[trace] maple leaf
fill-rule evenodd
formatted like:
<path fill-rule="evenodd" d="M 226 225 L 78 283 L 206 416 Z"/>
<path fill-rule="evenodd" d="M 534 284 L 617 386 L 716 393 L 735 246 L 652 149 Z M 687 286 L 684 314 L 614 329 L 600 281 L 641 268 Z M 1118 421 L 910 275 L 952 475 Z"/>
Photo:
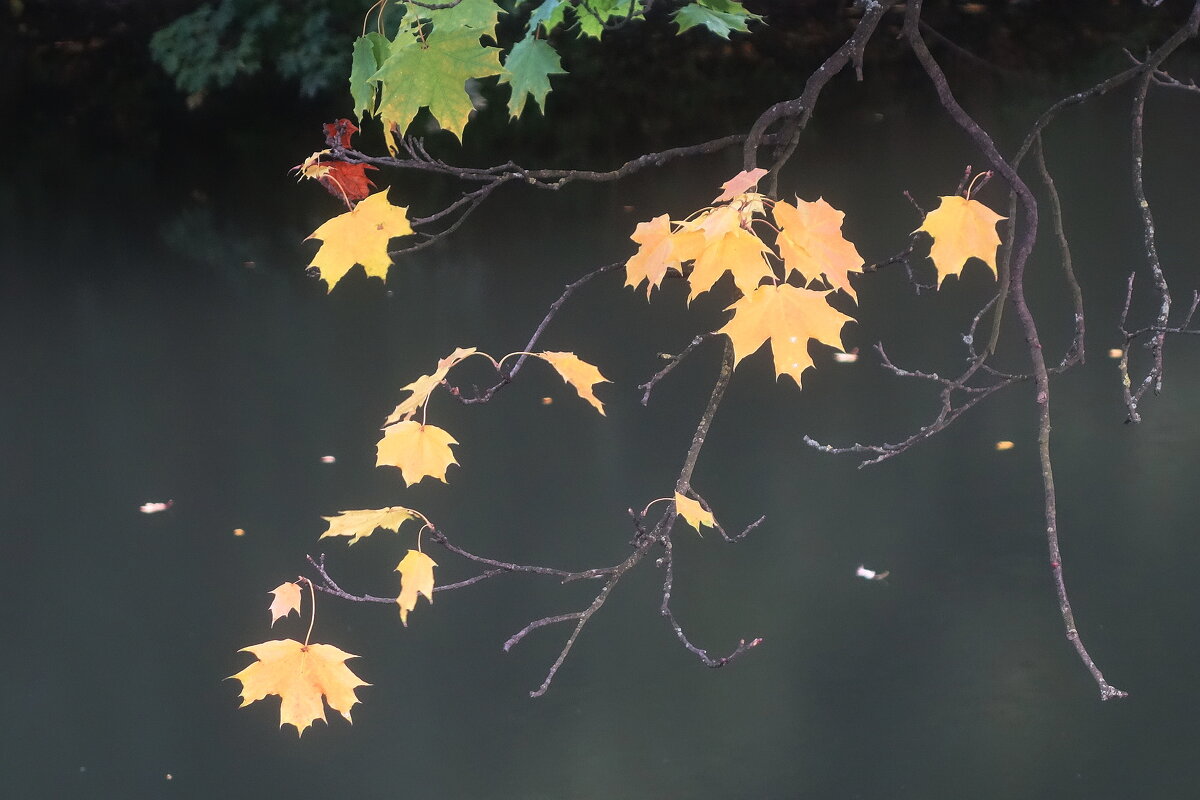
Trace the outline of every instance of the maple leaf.
<path fill-rule="evenodd" d="M 562 68 L 558 54 L 550 44 L 529 34 L 512 48 L 504 62 L 506 72 L 499 80 L 500 84 L 511 83 L 511 94 L 508 104 L 509 115 L 515 119 L 521 115 L 527 99 L 531 97 L 544 113 L 546 96 L 551 90 L 549 76 L 567 74 Z"/>
<path fill-rule="evenodd" d="M 504 70 L 499 61 L 499 48 L 480 45 L 480 29 L 438 27 L 422 42 L 414 40 L 394 42 L 388 58 L 370 80 L 380 83 L 380 98 L 377 113 L 389 131 L 401 138 L 421 107 L 427 107 L 440 126 L 460 139 L 473 107 L 471 100 L 464 87 L 466 80 L 503 74 Z M 395 153 L 395 146 L 389 141 L 389 148 Z"/>
<path fill-rule="evenodd" d="M 768 169 L 760 168 L 742 171 L 722 185 L 723 192 L 713 202 L 718 203 L 729 201 L 751 188 L 756 186 L 759 180 L 768 173 Z"/>
<path fill-rule="evenodd" d="M 695 26 L 703 26 L 716 35 L 728 39 L 729 32 L 749 32 L 747 21 L 762 21 L 762 16 L 748 12 L 737 0 L 698 0 L 683 7 L 674 13 L 673 19 L 679 26 L 679 34 Z"/>
<path fill-rule="evenodd" d="M 993 274 L 997 274 L 995 259 L 1000 240 L 995 228 L 997 222 L 1005 219 L 978 201 L 966 199 L 958 195 L 941 197 L 939 207 L 927 214 L 923 223 L 917 230 L 926 232 L 934 239 L 929 254 L 939 275 L 938 286 L 950 275 L 959 276 L 967 260 L 973 257 L 980 259 L 992 270 Z"/>
<path fill-rule="evenodd" d="M 305 239 L 318 239 L 324 242 L 309 265 L 318 267 L 329 291 L 356 264 L 361 264 L 368 275 L 384 278 L 391 263 L 387 248 L 391 238 L 412 234 L 407 218 L 407 208 L 394 206 L 388 202 L 386 190 L 371 195 L 357 204 L 353 209 L 324 223 Z"/>
<path fill-rule="evenodd" d="M 432 425 L 423 425 L 413 420 L 406 420 L 384 427 L 384 437 L 377 443 L 377 466 L 394 466 L 400 469 L 402 479 L 406 485 L 412 485 L 428 477 L 433 477 L 445 483 L 448 465 L 457 464 L 449 445 L 459 444 L 447 431 Z"/>
<path fill-rule="evenodd" d="M 595 397 L 593 387 L 597 384 L 610 381 L 602 375 L 597 367 L 584 361 L 571 352 L 547 352 L 534 354 L 550 364 L 566 382 L 574 388 L 580 397 L 592 405 L 600 414 L 605 415 L 603 404 Z"/>
<path fill-rule="evenodd" d="M 682 518 L 698 532 L 702 535 L 701 526 L 715 527 L 715 520 L 711 512 L 704 509 L 698 501 L 676 492 L 673 497 L 677 513 Z"/>
<path fill-rule="evenodd" d="M 423 594 L 432 605 L 434 581 L 433 569 L 437 565 L 430 557 L 416 550 L 408 550 L 406 555 L 395 569 L 401 574 L 401 590 L 397 600 L 402 623 L 406 626 L 408 613 L 414 609 L 419 596 Z"/>
<path fill-rule="evenodd" d="M 579 33 L 584 36 L 599 39 L 605 30 L 605 25 L 618 21 L 625 20 L 631 5 L 627 0 L 588 0 L 588 2 L 575 4 L 566 1 L 554 7 L 544 25 L 548 31 L 565 22 L 565 9 L 570 8 L 579 26 Z M 630 16 L 630 20 L 641 20 L 645 18 L 641 11 Z"/>
<path fill-rule="evenodd" d="M 351 537 L 347 545 L 352 545 L 361 539 L 372 535 L 375 530 L 381 528 L 397 532 L 404 522 L 410 520 L 424 520 L 420 513 L 408 508 L 396 506 L 379 509 L 351 510 L 342 511 L 330 517 L 322 517 L 328 524 L 328 528 L 319 538 L 342 536 Z"/>
<path fill-rule="evenodd" d="M 840 333 L 844 324 L 853 319 L 826 303 L 826 293 L 782 284 L 760 286 L 737 301 L 726 310 L 734 310 L 733 318 L 717 332 L 728 335 L 733 346 L 736 364 L 744 357 L 758 350 L 765 342 L 770 341 L 777 377 L 787 374 L 800 386 L 802 373 L 814 364 L 807 348 L 810 339 L 844 350 Z"/>
<path fill-rule="evenodd" d="M 243 683 L 241 708 L 273 694 L 281 697 L 280 726 L 291 723 L 300 735 L 317 719 L 325 721 L 323 698 L 333 710 L 338 711 L 347 721 L 351 721 L 351 708 L 359 701 L 355 694 L 357 687 L 369 685 L 357 677 L 344 663 L 347 659 L 357 657 L 331 645 L 316 643 L 305 644 L 289 639 L 265 642 L 244 648 L 238 652 L 248 652 L 259 659 L 231 677 Z"/>
<path fill-rule="evenodd" d="M 703 214 L 691 221 L 683 224 L 683 229 L 703 231 L 705 238 L 703 250 L 695 256 L 695 264 L 688 278 L 690 288 L 689 303 L 702 293 L 709 290 L 726 271 L 731 273 L 738 288 L 745 294 L 751 293 L 764 278 L 773 277 L 774 273 L 765 258 L 770 249 L 751 231 L 743 227 L 744 217 L 741 209 L 725 204 Z"/>
<path fill-rule="evenodd" d="M 507 12 L 491 0 L 461 0 L 445 8 L 428 9 L 409 3 L 405 20 L 422 19 L 430 19 L 436 27 L 447 29 L 467 27 L 485 32 L 494 39 L 499 15 Z M 436 5 L 447 5 L 445 2 Z"/>
<path fill-rule="evenodd" d="M 374 114 L 377 100 L 378 88 L 371 80 L 389 54 L 391 43 L 382 33 L 370 32 L 358 38 L 354 43 L 352 53 L 352 65 L 350 77 L 350 89 L 354 105 L 353 113 L 361 121 L 364 114 Z"/>
<path fill-rule="evenodd" d="M 831 286 L 841 289 L 857 301 L 857 295 L 848 278 L 848 272 L 861 273 L 864 262 L 853 244 L 844 238 L 841 229 L 845 215 L 821 198 L 813 202 L 804 201 L 797 197 L 795 206 L 782 201 L 776 203 L 773 212 L 775 220 L 780 229 L 777 245 L 787 270 L 794 270 L 806 279 L 813 279 L 823 274 Z"/>
<path fill-rule="evenodd" d="M 398 405 L 389 416 L 384 424 L 390 424 L 409 419 L 426 403 L 430 395 L 445 378 L 449 370 L 459 362 L 477 352 L 476 348 L 471 348 L 457 348 L 448 356 L 440 360 L 434 372 L 423 376 L 402 388 L 401 391 L 408 391 L 412 393 Z"/>
<path fill-rule="evenodd" d="M 301 590 L 299 584 L 292 582 L 285 582 L 270 592 L 275 597 L 268 608 L 272 618 L 271 623 L 272 628 L 277 620 L 294 612 L 299 615 L 301 608 Z"/>
<path fill-rule="evenodd" d="M 671 269 L 682 272 L 682 262 L 688 260 L 703 251 L 704 239 L 703 232 L 698 230 L 683 230 L 672 232 L 670 218 L 664 214 L 647 222 L 639 223 L 630 238 L 639 245 L 639 251 L 626 262 L 626 285 L 636 288 L 646 281 L 646 295 L 648 300 L 653 289 L 660 287 L 667 272 Z"/>

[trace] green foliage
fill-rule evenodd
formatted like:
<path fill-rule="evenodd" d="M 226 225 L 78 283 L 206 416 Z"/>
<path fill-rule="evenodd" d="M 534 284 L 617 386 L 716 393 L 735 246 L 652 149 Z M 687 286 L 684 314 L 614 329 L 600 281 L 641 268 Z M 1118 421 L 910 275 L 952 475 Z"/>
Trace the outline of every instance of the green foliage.
<path fill-rule="evenodd" d="M 239 77 L 254 75 L 270 65 L 281 78 L 298 81 L 301 94 L 310 96 L 345 80 L 345 45 L 370 3 L 363 0 L 221 0 L 203 5 L 154 34 L 149 45 L 152 56 L 174 80 L 180 90 L 189 94 L 228 87 Z"/>
<path fill-rule="evenodd" d="M 501 77 L 500 83 L 510 83 L 512 91 L 508 106 L 510 115 L 515 119 L 521 115 L 527 98 L 532 97 L 535 103 L 545 109 L 545 99 L 551 88 L 549 80 L 550 75 L 567 73 L 562 69 L 558 54 L 548 43 L 529 34 L 513 47 L 504 64 L 507 74 Z"/>
<path fill-rule="evenodd" d="M 674 21 L 678 24 L 680 33 L 697 26 L 705 26 L 711 33 L 727 39 L 730 32 L 749 33 L 747 22 L 751 20 L 761 22 L 763 18 L 759 15 L 750 13 L 737 0 L 699 0 L 678 10 L 673 16 Z"/>

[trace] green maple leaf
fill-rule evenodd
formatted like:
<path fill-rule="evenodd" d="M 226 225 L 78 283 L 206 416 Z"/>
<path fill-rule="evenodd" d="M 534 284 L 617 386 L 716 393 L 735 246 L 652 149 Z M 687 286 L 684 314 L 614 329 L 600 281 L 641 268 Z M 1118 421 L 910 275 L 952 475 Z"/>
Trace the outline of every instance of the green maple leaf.
<path fill-rule="evenodd" d="M 544 0 L 537 8 L 533 10 L 527 23 L 526 32 L 530 34 L 534 33 L 538 25 L 542 25 L 548 35 L 562 20 L 562 15 L 559 13 L 557 22 L 551 23 L 549 21 L 564 3 L 564 0 Z"/>
<path fill-rule="evenodd" d="M 370 80 L 380 83 L 380 99 L 377 113 L 386 128 L 401 137 L 422 107 L 427 107 L 442 127 L 460 139 L 473 107 L 464 85 L 466 80 L 504 74 L 504 70 L 499 61 L 499 48 L 480 45 L 480 29 L 464 28 L 450 29 L 440 28 L 434 30 L 424 41 L 394 42 L 389 57 Z"/>
<path fill-rule="evenodd" d="M 350 78 L 350 91 L 355 104 L 354 112 L 360 123 L 364 113 L 374 114 L 377 87 L 370 81 L 389 53 L 391 44 L 383 34 L 372 32 L 356 39 L 353 47 L 352 68 Z"/>
<path fill-rule="evenodd" d="M 679 26 L 679 34 L 695 26 L 703 26 L 716 35 L 727 39 L 730 32 L 749 32 L 747 21 L 762 21 L 762 16 L 748 12 L 737 0 L 698 0 L 676 11 L 672 18 Z"/>
<path fill-rule="evenodd" d="M 631 7 L 630 0 L 581 0 L 575 5 L 565 2 L 554 8 L 544 26 L 550 31 L 565 21 L 565 10 L 570 7 L 579 25 L 581 34 L 598 40 L 604 31 L 604 25 L 624 19 Z M 641 12 L 633 14 L 632 19 L 639 20 L 644 18 Z"/>
<path fill-rule="evenodd" d="M 432 21 L 435 28 L 447 30 L 466 27 L 484 31 L 494 39 L 499 15 L 507 12 L 491 0 L 460 0 L 457 4 L 449 8 L 431 10 L 410 4 L 404 20 L 428 19 Z"/>
<path fill-rule="evenodd" d="M 561 67 L 559 56 L 552 46 L 530 34 L 512 48 L 504 64 L 508 74 L 501 77 L 500 83 L 511 83 L 512 92 L 508 105 L 510 116 L 518 118 L 522 112 L 528 97 L 532 97 L 534 101 L 544 112 L 546 96 L 551 89 L 549 75 L 568 74 Z"/>

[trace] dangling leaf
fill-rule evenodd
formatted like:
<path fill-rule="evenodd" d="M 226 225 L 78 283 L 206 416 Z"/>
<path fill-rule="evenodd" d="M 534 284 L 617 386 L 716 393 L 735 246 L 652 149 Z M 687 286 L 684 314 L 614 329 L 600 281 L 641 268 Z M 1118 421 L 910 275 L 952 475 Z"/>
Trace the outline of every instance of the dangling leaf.
<path fill-rule="evenodd" d="M 445 378 L 451 368 L 461 361 L 477 352 L 476 348 L 457 348 L 448 356 L 438 361 L 437 368 L 432 374 L 423 376 L 402 388 L 401 391 L 408 391 L 412 394 L 401 402 L 388 417 L 385 424 L 392 424 L 399 421 L 409 419 L 425 404 L 430 395 Z"/>
<path fill-rule="evenodd" d="M 777 377 L 787 374 L 800 386 L 802 373 L 814 364 L 807 348 L 811 339 L 842 350 L 841 328 L 853 319 L 833 308 L 826 302 L 826 293 L 781 284 L 761 286 L 737 301 L 726 310 L 734 310 L 733 318 L 717 332 L 729 335 L 734 351 L 736 364 L 744 357 L 758 350 L 765 342 L 770 341 Z"/>
<path fill-rule="evenodd" d="M 384 435 L 377 445 L 377 466 L 394 466 L 400 469 L 402 479 L 406 485 L 412 485 L 429 476 L 446 483 L 446 469 L 453 464 L 457 464 L 449 445 L 459 444 L 447 431 L 432 425 L 423 425 L 413 420 L 406 420 L 383 428 Z"/>
<path fill-rule="evenodd" d="M 243 684 L 241 707 L 275 694 L 281 698 L 280 725 L 292 724 L 300 735 L 317 719 L 325 721 L 323 699 L 347 720 L 351 722 L 351 709 L 358 701 L 355 693 L 357 687 L 369 685 L 357 677 L 344 663 L 347 659 L 357 657 L 331 645 L 315 643 L 306 645 L 292 639 L 270 641 L 244 648 L 240 652 L 250 652 L 257 660 L 232 677 Z"/>
<path fill-rule="evenodd" d="M 270 592 L 275 597 L 268 608 L 271 615 L 271 627 L 279 619 L 293 612 L 299 614 L 301 610 L 301 590 L 299 584 L 292 582 L 286 582 Z"/>
<path fill-rule="evenodd" d="M 814 202 L 807 202 L 796 198 L 796 206 L 780 201 L 775 204 L 773 212 L 775 220 L 781 231 L 776 244 L 788 270 L 794 270 L 809 281 L 823 274 L 833 287 L 842 289 L 857 300 L 857 295 L 848 278 L 850 272 L 861 273 L 863 261 L 853 244 L 844 238 L 841 229 L 845 215 L 820 198 Z"/>
<path fill-rule="evenodd" d="M 401 589 L 397 602 L 402 623 L 406 626 L 408 614 L 415 608 L 419 595 L 424 595 L 429 602 L 433 602 L 434 577 L 433 570 L 436 564 L 430 557 L 416 550 L 409 550 L 396 569 L 401 575 Z"/>
<path fill-rule="evenodd" d="M 509 115 L 514 119 L 520 117 L 527 99 L 531 98 L 544 112 L 546 95 L 551 91 L 549 76 L 568 74 L 562 68 L 558 53 L 549 43 L 530 34 L 513 46 L 504 63 L 506 74 L 502 75 L 499 83 L 511 83 L 511 94 L 508 104 Z"/>
<path fill-rule="evenodd" d="M 707 526 L 715 529 L 715 520 L 711 512 L 704 509 L 698 501 L 676 492 L 674 496 L 674 501 L 678 514 L 682 518 L 698 532 L 702 535 L 701 526 Z"/>
<path fill-rule="evenodd" d="M 599 383 L 610 382 L 602 375 L 597 367 L 584 361 L 573 353 L 567 352 L 542 352 L 535 355 L 549 363 L 569 385 L 575 389 L 581 398 L 588 402 L 601 414 L 605 414 L 603 404 L 595 396 L 593 387 Z"/>
<path fill-rule="evenodd" d="M 706 28 L 712 33 L 726 40 L 730 32 L 749 32 L 747 22 L 751 20 L 762 21 L 762 16 L 748 12 L 737 0 L 698 0 L 683 7 L 674 13 L 673 19 L 679 26 L 679 34 L 698 25 Z"/>
<path fill-rule="evenodd" d="M 329 291 L 356 264 L 361 264 L 369 276 L 385 278 L 391 259 L 388 253 L 388 243 L 392 238 L 412 234 L 407 217 L 407 208 L 394 206 L 387 201 L 387 191 L 381 191 L 358 203 L 355 208 L 324 223 L 307 238 L 321 240 L 323 244 L 309 265 L 318 267 Z"/>
<path fill-rule="evenodd" d="M 996 276 L 997 270 L 995 260 L 1000 238 L 996 231 L 996 223 L 1005 219 L 978 201 L 966 199 L 960 196 L 946 196 L 940 198 L 939 207 L 930 212 L 918 230 L 927 233 L 934 239 L 929 254 L 939 275 L 938 286 L 950 275 L 959 276 L 968 259 L 974 257 L 984 262 Z"/>
<path fill-rule="evenodd" d="M 410 520 L 423 520 L 422 514 L 408 508 L 397 506 L 378 509 L 342 511 L 333 516 L 322 518 L 328 522 L 328 528 L 319 538 L 342 536 L 351 538 L 347 545 L 352 545 L 361 539 L 372 535 L 375 530 L 380 528 L 398 532 L 404 522 Z"/>

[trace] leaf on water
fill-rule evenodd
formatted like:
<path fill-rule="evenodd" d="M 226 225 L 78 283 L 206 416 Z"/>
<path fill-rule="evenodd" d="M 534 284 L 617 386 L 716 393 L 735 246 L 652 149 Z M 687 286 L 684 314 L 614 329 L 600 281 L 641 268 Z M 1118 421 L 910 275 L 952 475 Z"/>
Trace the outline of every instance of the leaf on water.
<path fill-rule="evenodd" d="M 626 262 L 626 278 L 625 285 L 636 288 L 646 281 L 646 295 L 648 300 L 653 289 L 660 287 L 669 269 L 682 273 L 682 262 L 703 251 L 704 234 L 697 230 L 688 231 L 682 230 L 673 232 L 669 216 L 664 214 L 647 222 L 639 223 L 630 238 L 639 245 L 639 251 Z"/>
<path fill-rule="evenodd" d="M 742 171 L 722 185 L 723 192 L 713 202 L 718 203 L 729 201 L 756 186 L 760 179 L 767 174 L 769 170 L 762 168 Z"/>
<path fill-rule="evenodd" d="M 386 190 L 370 196 L 356 205 L 353 209 L 324 223 L 306 239 L 318 239 L 324 242 L 309 265 L 318 267 L 329 291 L 356 264 L 361 264 L 368 275 L 385 278 L 391 259 L 388 253 L 388 243 L 392 238 L 413 234 L 407 218 L 407 208 L 394 206 L 388 202 Z"/>
<path fill-rule="evenodd" d="M 853 244 L 844 238 L 841 229 L 845 215 L 820 198 L 814 202 L 803 201 L 796 197 L 796 206 L 782 201 L 776 203 L 773 210 L 775 221 L 781 230 L 776 244 L 788 270 L 794 270 L 809 281 L 823 275 L 834 288 L 842 289 L 857 301 L 857 295 L 848 278 L 850 272 L 861 273 L 864 262 Z"/>
<path fill-rule="evenodd" d="M 279 619 L 293 612 L 299 614 L 301 610 L 301 590 L 299 584 L 292 582 L 285 582 L 270 592 L 275 597 L 268 608 L 271 615 L 271 627 Z"/>
<path fill-rule="evenodd" d="M 687 497 L 678 492 L 673 495 L 677 514 L 702 535 L 701 526 L 707 526 L 715 529 L 715 520 L 711 512 L 704 509 L 698 501 Z"/>
<path fill-rule="evenodd" d="M 434 581 L 433 569 L 437 565 L 430 557 L 416 550 L 409 550 L 396 569 L 401 575 L 401 589 L 397 602 L 402 623 L 406 626 L 408 613 L 414 609 L 419 596 L 423 594 L 432 605 Z"/>
<path fill-rule="evenodd" d="M 580 397 L 592 405 L 600 414 L 605 415 L 603 404 L 595 396 L 593 387 L 597 384 L 610 381 L 602 375 L 597 367 L 584 361 L 571 352 L 552 352 L 548 351 L 534 354 L 550 364 L 566 382 L 574 388 Z"/>
<path fill-rule="evenodd" d="M 995 260 L 1000 238 L 996 230 L 996 223 L 1005 219 L 980 202 L 957 196 L 940 197 L 939 207 L 930 212 L 917 230 L 926 232 L 934 239 L 929 254 L 939 275 L 938 288 L 949 275 L 960 276 L 967 259 L 974 257 L 984 262 L 996 276 L 997 270 Z"/>
<path fill-rule="evenodd" d="M 746 356 L 758 350 L 765 342 L 770 341 L 777 377 L 787 374 L 802 388 L 801 374 L 814 364 L 807 348 L 810 338 L 843 351 L 841 332 L 843 324 L 854 320 L 826 303 L 827 293 L 781 284 L 760 286 L 737 301 L 726 310 L 734 310 L 733 318 L 717 332 L 728 335 L 733 346 L 736 364 Z"/>
<path fill-rule="evenodd" d="M 477 352 L 476 348 L 455 348 L 450 355 L 440 360 L 434 372 L 420 377 L 400 390 L 412 393 L 395 408 L 386 421 L 388 425 L 411 418 L 426 402 L 430 395 L 445 378 L 451 368 L 461 361 Z"/>
<path fill-rule="evenodd" d="M 244 648 L 240 652 L 250 652 L 257 660 L 232 677 L 243 684 L 241 708 L 273 694 L 281 697 L 280 726 L 291 723 L 301 735 L 316 719 L 325 720 L 323 699 L 347 720 L 351 722 L 351 708 L 359 701 L 355 694 L 357 687 L 369 685 L 357 677 L 344 663 L 347 659 L 357 657 L 331 645 L 315 643 L 306 645 L 292 639 L 270 641 Z"/>
<path fill-rule="evenodd" d="M 351 538 L 347 545 L 352 545 L 361 539 L 372 535 L 375 530 L 381 528 L 397 532 L 406 520 L 423 520 L 422 514 L 405 507 L 396 506 L 379 509 L 353 510 L 342 511 L 333 516 L 322 518 L 328 522 L 328 528 L 319 538 L 342 536 Z"/>
<path fill-rule="evenodd" d="M 531 97 L 544 113 L 546 96 L 551 90 L 549 76 L 568 74 L 562 69 L 559 55 L 549 43 L 530 34 L 512 47 L 504 63 L 507 73 L 501 76 L 499 83 L 511 83 L 511 94 L 508 104 L 509 115 L 515 119 L 521 115 L 527 99 Z"/>
<path fill-rule="evenodd" d="M 394 466 L 400 469 L 402 479 L 406 485 L 412 485 L 429 476 L 446 483 L 446 468 L 457 463 L 449 446 L 459 444 L 447 431 L 432 425 L 423 425 L 413 420 L 406 420 L 383 428 L 384 436 L 377 444 L 377 466 Z"/>
<path fill-rule="evenodd" d="M 370 80 L 380 83 L 378 114 L 387 130 L 401 138 L 422 107 L 427 107 L 440 126 L 460 139 L 474 105 L 464 87 L 468 79 L 504 74 L 498 56 L 501 50 L 480 44 L 481 29 L 438 27 L 422 42 L 414 40 L 394 43 L 389 56 Z M 389 149 L 396 153 L 395 144 L 389 140 Z"/>

